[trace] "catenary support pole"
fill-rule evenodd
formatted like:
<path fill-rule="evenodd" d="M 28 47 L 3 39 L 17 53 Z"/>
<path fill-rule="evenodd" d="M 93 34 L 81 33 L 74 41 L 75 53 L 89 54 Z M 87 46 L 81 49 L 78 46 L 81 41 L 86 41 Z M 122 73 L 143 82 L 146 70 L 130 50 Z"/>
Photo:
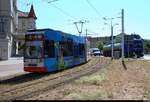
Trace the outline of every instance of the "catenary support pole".
<path fill-rule="evenodd" d="M 125 35 L 124 30 L 124 9 L 122 9 L 122 62 L 124 62 L 124 33 Z"/>

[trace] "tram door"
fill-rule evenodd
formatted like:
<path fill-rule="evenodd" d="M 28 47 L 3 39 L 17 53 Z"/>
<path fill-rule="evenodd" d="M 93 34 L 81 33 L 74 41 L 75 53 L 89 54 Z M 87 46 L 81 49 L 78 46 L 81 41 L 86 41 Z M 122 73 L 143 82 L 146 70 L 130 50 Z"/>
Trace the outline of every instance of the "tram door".
<path fill-rule="evenodd" d="M 64 46 L 63 42 L 60 42 L 59 45 L 58 58 L 58 69 L 60 70 L 65 68 L 64 63 L 64 55 L 63 57 L 64 50 Z"/>

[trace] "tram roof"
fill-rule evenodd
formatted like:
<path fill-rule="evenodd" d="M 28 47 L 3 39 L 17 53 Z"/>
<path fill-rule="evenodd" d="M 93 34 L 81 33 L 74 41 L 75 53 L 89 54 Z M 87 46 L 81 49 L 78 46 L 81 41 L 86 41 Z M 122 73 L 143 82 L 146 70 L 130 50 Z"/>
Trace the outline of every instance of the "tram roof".
<path fill-rule="evenodd" d="M 79 36 L 68 33 L 58 30 L 50 29 L 51 28 L 46 28 L 44 29 L 32 29 L 27 31 L 30 32 L 39 32 L 52 31 L 58 32 L 64 34 L 68 34 L 70 36 L 74 36 L 79 37 Z"/>
<path fill-rule="evenodd" d="M 59 30 L 55 30 L 48 28 L 44 29 L 34 29 L 28 30 L 28 33 L 26 34 L 31 34 L 35 32 L 39 33 L 40 35 L 42 31 L 43 33 L 47 31 L 51 31 L 56 33 L 59 34 L 66 36 L 69 38 L 73 38 L 75 40 L 80 42 L 84 42 L 84 39 L 86 38 L 79 36 L 68 33 L 63 32 Z"/>
<path fill-rule="evenodd" d="M 50 30 L 54 31 L 55 30 L 48 28 L 44 28 L 46 29 L 32 29 L 28 30 L 28 32 L 32 32 L 41 31 L 45 31 Z"/>

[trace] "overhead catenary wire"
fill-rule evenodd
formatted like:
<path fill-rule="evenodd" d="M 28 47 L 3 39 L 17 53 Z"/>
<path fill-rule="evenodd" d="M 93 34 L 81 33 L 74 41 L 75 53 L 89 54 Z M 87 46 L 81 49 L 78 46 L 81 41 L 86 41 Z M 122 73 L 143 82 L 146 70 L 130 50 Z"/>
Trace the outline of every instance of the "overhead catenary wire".
<path fill-rule="evenodd" d="M 74 17 L 65 11 L 54 4 L 51 3 L 53 2 L 47 2 L 50 4 L 55 8 L 59 10 L 60 12 L 69 17 L 75 20 L 76 20 L 78 19 Z M 55 0 L 53 1 L 57 1 L 59 0 Z"/>
<path fill-rule="evenodd" d="M 47 2 L 49 3 L 51 3 L 57 1 L 59 0 L 51 0 L 49 1 Z"/>
<path fill-rule="evenodd" d="M 84 23 L 84 20 L 80 20 L 77 18 L 73 16 L 69 13 L 64 10 L 59 6 L 55 4 L 54 3 L 60 0 L 39 0 L 39 2 L 43 2 L 42 1 L 50 5 L 56 9 L 60 11 L 60 13 L 61 13 L 70 18 L 70 20 L 71 18 L 73 22 L 79 22 L 83 21 Z M 100 14 L 96 8 L 91 4 L 89 0 L 86 0 L 87 2 L 100 17 Z M 33 4 L 33 0 L 27 0 L 26 7 L 31 6 L 29 5 Z M 81 28 L 82 28 L 83 28 L 83 23 L 81 23 Z M 83 30 L 79 31 L 79 28 L 78 31 L 79 32 L 83 32 L 81 31 Z M 86 20 L 85 22 L 87 22 Z M 35 2 L 34 1 L 34 3 L 35 3 Z M 76 24 L 76 26 L 77 26 L 77 25 Z"/>
<path fill-rule="evenodd" d="M 51 1 L 47 1 L 47 3 L 51 4 L 51 5 L 60 11 L 60 12 L 69 17 L 76 21 L 77 22 L 73 22 L 73 25 L 74 23 L 76 27 L 79 34 L 79 36 L 80 36 L 82 32 L 83 24 L 87 22 L 86 20 L 84 21 L 82 20 L 78 21 L 78 19 L 74 17 L 59 7 L 52 3 L 52 2 L 59 1 L 57 0 L 49 0 Z M 79 31 L 79 28 L 77 24 L 81 24 L 81 29 Z"/>
<path fill-rule="evenodd" d="M 28 0 L 26 4 L 27 7 L 32 5 L 33 4 L 33 0 L 29 1 L 31 0 Z"/>
<path fill-rule="evenodd" d="M 101 14 L 99 12 L 93 5 L 89 0 L 86 0 L 86 1 L 89 5 L 97 14 L 101 19 Z"/>
<path fill-rule="evenodd" d="M 60 0 L 40 0 L 42 1 L 52 5 L 53 7 L 57 9 L 62 13 L 67 16 L 75 20 L 76 20 L 78 19 L 74 17 L 65 11 L 54 4 L 52 3 Z M 31 5 L 32 3 L 33 5 L 33 0 L 29 1 L 31 0 L 28 0 L 26 4 L 24 5 L 27 7 Z"/>
<path fill-rule="evenodd" d="M 74 23 L 76 27 L 79 34 L 81 35 L 83 28 L 83 24 L 88 23 L 90 22 L 86 20 L 81 20 L 78 22 L 73 22 L 73 25 Z M 79 28 L 77 24 L 81 24 L 81 29 L 79 31 Z"/>
<path fill-rule="evenodd" d="M 17 3 L 17 6 L 23 5 L 20 7 L 24 9 L 24 10 L 28 10 L 27 9 L 31 4 L 32 3 L 28 0 L 26 1 L 22 0 L 18 0 L 20 1 L 16 1 L 20 3 Z"/>
<path fill-rule="evenodd" d="M 59 1 L 57 0 L 52 0 L 48 2 L 46 2 L 50 4 L 57 9 L 62 13 L 67 16 L 71 18 L 76 21 L 78 21 L 78 19 L 74 17 L 65 11 L 54 4 L 51 2 Z M 80 37 L 80 34 L 81 36 L 83 25 L 84 23 L 88 21 L 85 20 L 85 21 L 80 20 L 79 22 L 73 22 L 73 25 L 74 23 L 76 27 Z M 81 32 L 79 29 L 78 25 L 76 24 L 80 23 L 81 25 Z"/>
<path fill-rule="evenodd" d="M 87 34 L 90 35 L 97 35 L 99 33 L 94 32 L 89 29 L 87 30 L 89 33 L 93 33 L 91 34 Z"/>
<path fill-rule="evenodd" d="M 93 10 L 98 16 L 100 18 L 102 17 L 101 13 L 96 9 L 98 8 L 94 8 L 96 7 L 88 0 L 86 0 L 87 3 Z M 93 33 L 98 34 L 98 33 L 93 32 Z M 101 19 L 99 19 L 99 20 L 100 20 Z"/>
<path fill-rule="evenodd" d="M 31 5 L 37 5 L 38 3 L 42 3 L 40 2 L 45 0 L 36 0 L 36 2 L 33 1 L 35 0 L 25 0 L 27 1 L 23 0 L 19 0 L 19 4 L 22 4 L 21 8 L 24 8 L 26 12 L 27 10 L 28 12 L 29 7 L 31 7 Z"/>

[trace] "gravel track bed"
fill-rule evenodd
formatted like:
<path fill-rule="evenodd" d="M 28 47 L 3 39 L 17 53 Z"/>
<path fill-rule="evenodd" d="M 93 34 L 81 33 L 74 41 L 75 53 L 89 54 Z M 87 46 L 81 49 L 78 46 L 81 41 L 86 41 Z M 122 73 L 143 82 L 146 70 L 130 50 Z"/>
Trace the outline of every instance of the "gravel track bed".
<path fill-rule="evenodd" d="M 28 81 L 24 83 L 16 84 L 9 86 L 9 81 L 8 83 L 4 81 L 0 82 L 4 85 L 7 84 L 6 86 L 8 85 L 7 89 L 3 89 L 7 87 L 5 87 L 0 91 L 1 96 L 0 97 L 1 100 L 10 100 L 23 99 L 35 96 L 41 94 L 46 91 L 54 88 L 64 84 L 69 83 L 69 82 L 78 78 L 82 76 L 94 73 L 94 72 L 100 68 L 99 66 L 101 66 L 108 65 L 110 62 L 111 61 L 105 58 L 92 58 L 92 60 L 88 62 L 88 63 L 84 65 L 78 66 L 75 68 L 67 70 L 57 73 L 55 73 L 44 75 L 38 79 L 32 81 L 32 80 L 28 82 Z M 24 80 L 23 78 L 22 80 Z"/>

